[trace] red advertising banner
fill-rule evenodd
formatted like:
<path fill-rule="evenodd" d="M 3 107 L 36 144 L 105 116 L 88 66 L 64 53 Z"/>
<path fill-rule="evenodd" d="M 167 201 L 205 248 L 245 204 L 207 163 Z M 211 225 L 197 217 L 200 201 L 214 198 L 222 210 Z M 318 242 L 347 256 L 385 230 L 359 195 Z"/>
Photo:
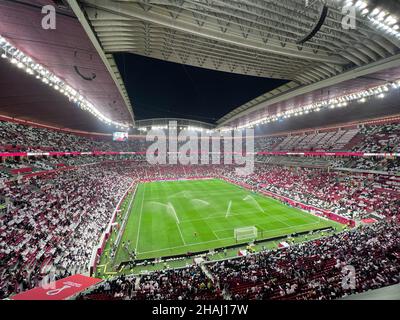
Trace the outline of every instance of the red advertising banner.
<path fill-rule="evenodd" d="M 64 300 L 69 298 L 102 281 L 101 279 L 94 278 L 81 275 L 77 274 L 48 284 L 44 287 L 38 287 L 16 295 L 10 298 L 13 300 Z"/>
<path fill-rule="evenodd" d="M 12 174 L 16 174 L 23 173 L 32 172 L 32 168 L 28 167 L 26 167 L 22 168 L 12 169 L 11 172 Z"/>

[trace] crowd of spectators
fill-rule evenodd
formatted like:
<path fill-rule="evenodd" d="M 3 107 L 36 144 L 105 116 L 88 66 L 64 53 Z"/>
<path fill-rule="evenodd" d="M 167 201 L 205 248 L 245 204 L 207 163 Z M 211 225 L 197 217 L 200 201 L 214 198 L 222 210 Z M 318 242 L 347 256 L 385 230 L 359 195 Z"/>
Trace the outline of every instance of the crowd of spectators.
<path fill-rule="evenodd" d="M 220 177 L 246 183 L 261 191 L 267 191 L 353 219 L 361 219 L 373 214 L 382 217 L 382 221 L 373 226 L 346 232 L 340 235 L 292 247 L 284 251 L 265 252 L 246 258 L 219 263 L 209 266 L 214 277 L 207 277 L 199 267 L 160 271 L 136 278 L 119 278 L 105 283 L 95 294 L 104 294 L 118 298 L 145 299 L 185 299 L 222 297 L 222 288 L 229 290 L 233 298 L 336 298 L 345 294 L 337 284 L 338 274 L 343 262 L 357 265 L 361 269 L 359 291 L 398 282 L 399 267 L 398 258 L 399 228 L 392 218 L 399 218 L 400 196 L 400 180 L 393 174 L 400 168 L 398 159 L 312 159 L 306 163 L 292 157 L 259 157 L 254 173 L 244 178 L 234 175 L 234 166 L 214 165 L 165 165 L 155 166 L 147 163 L 143 155 L 107 155 L 101 156 L 74 156 L 8 159 L 0 164 L 0 197 L 8 201 L 7 211 L 0 216 L 0 298 L 34 287 L 49 273 L 61 277 L 79 272 L 86 272 L 92 251 L 109 221 L 118 201 L 131 184 L 140 179 L 167 179 L 195 177 Z M 138 151 L 145 147 L 144 140 L 118 143 L 48 129 L 29 127 L 13 123 L 0 121 L 0 150 L 49 151 L 117 151 L 121 150 Z M 364 128 L 359 134 L 374 137 L 361 139 L 360 148 L 373 152 L 394 151 L 397 147 L 399 124 Z M 327 168 L 342 167 L 373 170 L 385 169 L 390 175 L 334 171 Z M 49 171 L 49 173 L 25 177 L 21 175 L 11 177 L 10 169 L 31 168 L 36 172 Z M 257 148 L 271 148 L 283 141 L 279 137 L 255 140 Z M 291 266 L 297 266 L 292 271 L 282 274 Z M 371 264 L 374 259 L 379 259 L 375 266 Z M 344 246 L 345 240 L 351 245 Z M 314 255 L 306 255 L 307 250 Z"/>
<path fill-rule="evenodd" d="M 383 172 L 394 175 L 400 173 L 400 158 L 355 158 L 347 159 L 346 163 L 339 164 L 335 164 L 335 167 L 340 167 L 349 169 L 355 169 L 363 171 L 376 171 Z"/>
<path fill-rule="evenodd" d="M 266 190 L 321 209 L 325 209 L 345 217 L 353 219 L 360 219 L 366 217 L 368 214 L 375 213 L 389 217 L 397 216 L 400 205 L 400 193 L 395 183 L 389 183 L 379 175 L 372 176 L 354 173 L 344 173 L 333 171 L 329 172 L 324 169 L 318 169 L 264 165 L 258 165 L 252 175 L 246 178 L 245 182 L 262 190 Z"/>
<path fill-rule="evenodd" d="M 141 276 L 120 276 L 115 279 L 111 279 L 106 281 L 88 293 L 82 295 L 77 299 L 112 300 L 116 299 L 133 300 L 183 300 L 192 299 L 196 300 L 217 299 L 221 299 L 222 295 L 221 291 L 214 281 L 207 277 L 200 267 L 195 265 L 191 265 L 184 268 L 155 271 Z"/>
<path fill-rule="evenodd" d="M 357 128 L 350 129 L 340 129 L 328 131 L 320 132 L 317 129 L 315 132 L 301 133 L 296 133 L 286 136 L 283 141 L 275 146 L 275 150 L 290 151 L 298 151 L 302 150 L 307 151 L 314 151 L 316 150 L 321 151 L 346 150 L 346 146 L 352 141 L 352 139 L 358 135 L 359 129 Z"/>
<path fill-rule="evenodd" d="M 228 260 L 206 263 L 203 267 L 191 266 L 181 269 L 157 271 L 148 274 L 129 277 L 121 276 L 106 281 L 95 289 L 80 295 L 79 299 L 153 299 L 158 300 L 183 299 L 230 299 L 237 300 L 252 299 L 263 300 L 268 299 L 275 300 L 288 299 L 299 300 L 303 299 L 326 300 L 336 299 L 349 295 L 400 283 L 400 224 L 393 222 L 380 222 L 373 225 L 361 227 L 311 241 L 293 245 L 283 249 L 267 250 Z"/>
<path fill-rule="evenodd" d="M 220 286 L 228 289 L 233 299 L 316 299 L 323 300 L 336 299 L 354 293 L 365 291 L 399 283 L 400 279 L 400 225 L 393 222 L 383 222 L 369 226 L 365 226 L 313 241 L 298 244 L 282 250 L 267 251 L 240 258 L 214 263 L 207 266 Z"/>
<path fill-rule="evenodd" d="M 256 136 L 254 140 L 255 144 L 254 146 L 255 150 L 260 151 L 270 151 L 275 150 L 275 149 L 284 139 L 284 137 L 280 136 L 264 137 L 262 136 L 258 137 Z"/>
<path fill-rule="evenodd" d="M 374 126 L 368 125 L 358 128 L 325 132 L 319 132 L 304 134 L 277 136 L 255 136 L 255 151 L 262 151 L 323 150 L 327 151 L 332 150 L 375 152 L 399 152 L 400 132 L 400 123 L 384 124 Z M 83 134 L 75 134 L 49 128 L 29 126 L 13 122 L 0 121 L 0 151 L 57 151 L 79 151 L 83 152 L 98 151 L 145 151 L 151 142 L 146 142 L 145 135 L 139 135 L 124 142 L 113 142 L 111 136 Z M 355 145 L 349 143 L 355 140 Z"/>
<path fill-rule="evenodd" d="M 355 218 L 371 211 L 390 217 L 398 215 L 399 200 L 396 185 L 386 184 L 394 193 L 378 192 L 377 183 L 382 188 L 384 181 L 377 179 L 369 181 L 367 176 L 342 176 L 322 170 L 265 165 L 257 165 L 253 174 L 246 177 L 235 176 L 233 167 L 220 165 L 191 166 L 173 165 L 155 166 L 139 161 L 105 161 L 105 162 L 67 170 L 59 170 L 51 173 L 14 182 L 2 189 L 1 195 L 11 200 L 11 208 L 0 218 L 0 259 L 1 293 L 3 297 L 15 292 L 35 286 L 46 273 L 66 274 L 86 271 L 92 250 L 109 220 L 118 200 L 131 183 L 139 179 L 163 179 L 189 177 L 221 177 L 235 179 L 239 182 L 245 182 L 260 190 L 268 190 L 287 197 Z M 180 285 L 171 280 L 172 275 L 164 272 L 163 276 L 153 274 L 145 279 L 139 293 L 134 290 L 137 298 L 189 298 L 183 292 L 177 296 L 167 290 Z M 210 292 L 203 288 L 215 284 L 204 279 L 193 287 L 198 297 L 211 297 Z M 166 277 L 170 279 L 162 286 L 160 281 Z M 180 276 L 175 278 L 177 282 L 184 279 Z M 187 286 L 181 283 L 182 291 Z"/>
<path fill-rule="evenodd" d="M 75 170 L 60 170 L 55 173 L 34 177 L 9 184 L 1 189 L 0 195 L 9 200 L 10 205 L 6 214 L 0 217 L 0 299 L 12 293 L 35 286 L 42 277 L 50 272 L 54 273 L 77 272 L 86 272 L 92 250 L 110 219 L 118 201 L 133 181 L 131 177 L 120 174 L 114 168 L 107 165 L 101 165 L 93 167 L 79 168 Z M 25 280 L 19 281 L 22 276 Z"/>
<path fill-rule="evenodd" d="M 378 153 L 383 152 L 388 153 L 400 152 L 400 123 L 395 123 L 393 124 L 387 124 L 368 126 L 363 127 L 360 131 L 360 141 L 353 147 L 353 151 L 361 151 L 365 152 Z"/>
<path fill-rule="evenodd" d="M 79 134 L 73 134 L 58 130 L 39 127 L 27 126 L 19 123 L 0 121 L 0 151 L 22 151 L 35 152 L 58 151 L 67 152 L 78 151 L 82 152 L 99 151 L 132 151 L 145 150 L 146 142 L 144 138 L 130 140 L 123 142 L 113 142 L 111 136 L 94 136 Z"/>

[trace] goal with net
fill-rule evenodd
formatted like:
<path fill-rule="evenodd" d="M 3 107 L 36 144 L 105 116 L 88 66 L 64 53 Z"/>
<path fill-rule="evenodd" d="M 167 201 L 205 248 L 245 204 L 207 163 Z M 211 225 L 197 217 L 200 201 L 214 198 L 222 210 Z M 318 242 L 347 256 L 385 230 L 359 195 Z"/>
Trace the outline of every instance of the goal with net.
<path fill-rule="evenodd" d="M 237 242 L 245 240 L 254 240 L 257 238 L 258 232 L 256 227 L 255 226 L 251 226 L 249 227 L 243 227 L 234 229 L 234 237 Z"/>

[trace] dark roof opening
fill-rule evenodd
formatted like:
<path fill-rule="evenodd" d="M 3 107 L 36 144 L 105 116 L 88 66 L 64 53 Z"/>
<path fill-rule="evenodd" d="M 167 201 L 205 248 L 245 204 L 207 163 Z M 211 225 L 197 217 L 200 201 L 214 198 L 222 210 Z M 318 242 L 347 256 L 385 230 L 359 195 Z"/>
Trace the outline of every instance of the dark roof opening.
<path fill-rule="evenodd" d="M 221 117 L 234 109 L 251 100 L 288 82 L 289 81 L 248 76 L 211 70 L 179 64 L 127 53 L 114 54 L 115 59 L 133 105 L 136 120 L 152 118 L 176 117 L 214 123 Z"/>

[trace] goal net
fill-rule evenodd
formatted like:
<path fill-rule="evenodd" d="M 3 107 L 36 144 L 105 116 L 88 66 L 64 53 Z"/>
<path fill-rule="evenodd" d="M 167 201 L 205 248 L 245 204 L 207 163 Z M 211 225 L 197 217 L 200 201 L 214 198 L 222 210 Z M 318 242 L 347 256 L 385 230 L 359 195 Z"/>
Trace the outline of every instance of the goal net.
<path fill-rule="evenodd" d="M 257 228 L 254 226 L 250 226 L 252 227 L 246 227 L 238 228 L 234 229 L 234 236 L 236 241 L 251 240 L 255 240 L 257 237 L 257 233 L 258 235 Z"/>

